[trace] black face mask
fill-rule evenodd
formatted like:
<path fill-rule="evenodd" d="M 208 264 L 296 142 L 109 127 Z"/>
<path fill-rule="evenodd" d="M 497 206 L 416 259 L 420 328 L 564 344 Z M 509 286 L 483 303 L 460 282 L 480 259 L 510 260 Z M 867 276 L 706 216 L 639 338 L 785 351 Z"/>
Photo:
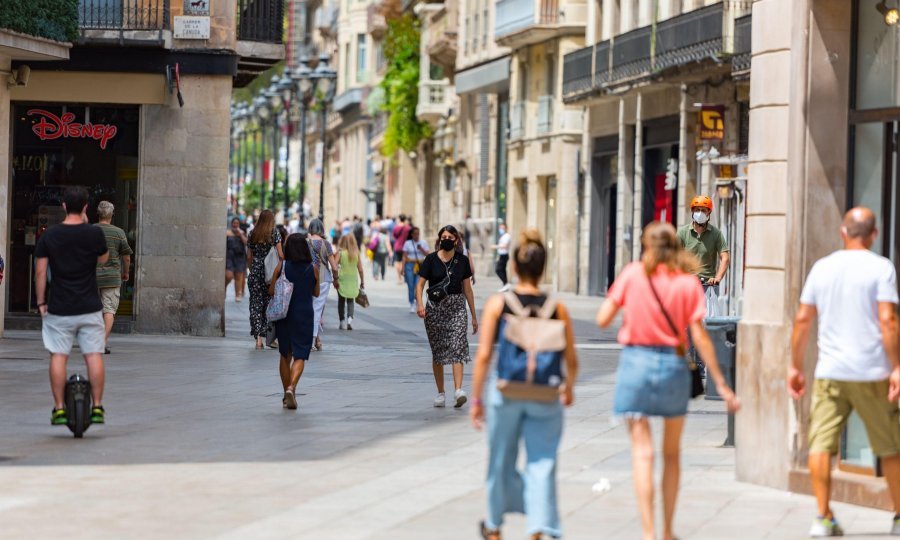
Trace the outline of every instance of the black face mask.
<path fill-rule="evenodd" d="M 451 239 L 441 239 L 440 246 L 441 250 L 446 251 L 452 251 L 455 247 L 455 241 Z"/>

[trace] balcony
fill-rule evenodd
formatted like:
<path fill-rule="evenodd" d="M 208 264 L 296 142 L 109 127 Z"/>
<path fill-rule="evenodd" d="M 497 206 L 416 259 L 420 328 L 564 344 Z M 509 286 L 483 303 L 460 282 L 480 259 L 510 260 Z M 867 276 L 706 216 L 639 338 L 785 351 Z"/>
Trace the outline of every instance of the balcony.
<path fill-rule="evenodd" d="M 644 81 L 650 78 L 666 76 L 678 81 L 682 70 L 694 64 L 701 65 L 702 69 L 719 69 L 723 59 L 729 60 L 732 73 L 744 76 L 749 74 L 751 19 L 749 14 L 751 2 L 746 0 L 728 0 L 697 9 L 658 23 L 655 29 L 651 26 L 642 27 L 593 45 L 593 74 L 589 83 L 586 75 L 588 47 L 565 55 L 563 75 L 564 102 L 571 103 L 623 83 Z"/>
<path fill-rule="evenodd" d="M 537 135 L 545 135 L 553 131 L 553 114 L 554 96 L 550 95 L 543 95 L 538 98 L 537 132 Z"/>
<path fill-rule="evenodd" d="M 448 112 L 449 104 L 448 96 L 449 82 L 445 79 L 440 81 L 429 81 L 421 82 L 419 86 L 419 92 L 418 103 L 416 113 L 419 119 L 430 123 L 436 125 L 437 121 Z"/>
<path fill-rule="evenodd" d="M 587 6 L 585 0 L 498 0 L 496 4 L 495 29 L 495 39 L 499 45 L 517 48 L 546 41 L 559 36 L 583 34 L 587 17 Z"/>
<path fill-rule="evenodd" d="M 16 61 L 49 61 L 69 59 L 70 42 L 77 39 L 78 34 L 76 6 L 67 0 L 18 0 L 14 3 L 0 0 L 0 59 Z"/>
<path fill-rule="evenodd" d="M 333 110 L 337 112 L 342 112 L 351 107 L 361 105 L 365 98 L 364 88 L 360 87 L 349 89 L 336 97 L 333 102 Z"/>
<path fill-rule="evenodd" d="M 284 22 L 284 0 L 237 0 L 237 52 L 239 57 L 238 72 L 234 83 L 235 87 L 245 86 L 257 76 L 285 57 L 285 48 L 283 44 Z"/>
<path fill-rule="evenodd" d="M 458 13 L 455 7 L 455 1 L 437 13 L 431 20 L 427 30 L 428 38 L 426 45 L 426 49 L 432 63 L 441 66 L 445 73 L 453 73 L 455 69 L 457 50 L 457 25 Z"/>
<path fill-rule="evenodd" d="M 575 94 L 579 94 L 590 90 L 593 82 L 593 63 L 594 47 L 590 46 L 575 51 L 571 54 L 567 54 L 564 58 L 563 73 L 563 96 L 569 96 Z"/>
<path fill-rule="evenodd" d="M 387 24 L 384 15 L 381 10 L 381 5 L 373 4 L 367 8 L 367 27 L 369 32 L 374 38 L 379 39 L 384 35 L 387 30 Z"/>
<path fill-rule="evenodd" d="M 170 0 L 79 0 L 77 8 L 78 13 L 79 37 L 80 42 L 105 43 L 133 43 L 162 46 L 166 43 L 170 28 Z"/>
<path fill-rule="evenodd" d="M 509 131 L 509 140 L 513 141 L 523 139 L 526 135 L 526 123 L 527 119 L 526 112 L 526 107 L 527 103 L 523 101 L 519 101 L 512 104 L 510 108 Z"/>
<path fill-rule="evenodd" d="M 746 15 L 735 20 L 735 26 L 734 54 L 732 57 L 732 76 L 739 77 L 749 76 L 751 65 L 751 37 L 752 15 Z"/>

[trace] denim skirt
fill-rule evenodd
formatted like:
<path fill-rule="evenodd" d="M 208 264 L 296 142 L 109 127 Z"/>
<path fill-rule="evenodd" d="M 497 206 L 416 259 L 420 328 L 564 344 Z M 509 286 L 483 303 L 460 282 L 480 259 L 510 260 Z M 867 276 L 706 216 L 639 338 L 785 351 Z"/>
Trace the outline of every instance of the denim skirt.
<path fill-rule="evenodd" d="M 617 371 L 614 402 L 614 416 L 626 418 L 639 418 L 649 416 L 674 417 L 686 415 L 691 388 L 691 375 L 685 359 L 677 355 L 673 347 L 626 346 L 621 353 Z"/>

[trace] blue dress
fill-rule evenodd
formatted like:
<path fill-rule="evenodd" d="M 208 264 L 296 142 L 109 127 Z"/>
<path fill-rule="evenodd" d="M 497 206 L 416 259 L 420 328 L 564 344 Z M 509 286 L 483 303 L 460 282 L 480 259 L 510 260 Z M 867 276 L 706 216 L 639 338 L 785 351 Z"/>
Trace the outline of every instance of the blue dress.
<path fill-rule="evenodd" d="M 284 271 L 287 278 L 294 286 L 286 319 L 275 322 L 276 335 L 278 340 L 279 353 L 284 356 L 292 355 L 294 359 L 309 360 L 313 339 L 313 299 L 312 292 L 316 282 L 313 265 L 306 263 L 294 263 L 285 261 Z"/>

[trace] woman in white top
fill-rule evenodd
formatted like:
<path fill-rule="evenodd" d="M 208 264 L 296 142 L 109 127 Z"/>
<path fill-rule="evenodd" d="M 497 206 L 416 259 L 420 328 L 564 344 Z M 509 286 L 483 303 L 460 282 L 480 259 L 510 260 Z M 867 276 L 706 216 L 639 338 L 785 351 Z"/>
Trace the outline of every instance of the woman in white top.
<path fill-rule="evenodd" d="M 410 231 L 408 238 L 403 245 L 402 263 L 404 270 L 404 275 L 408 291 L 408 301 L 410 305 L 410 313 L 416 313 L 416 286 L 417 282 L 418 266 L 430 252 L 430 247 L 427 243 L 420 239 L 420 231 L 418 227 L 413 227 Z"/>

